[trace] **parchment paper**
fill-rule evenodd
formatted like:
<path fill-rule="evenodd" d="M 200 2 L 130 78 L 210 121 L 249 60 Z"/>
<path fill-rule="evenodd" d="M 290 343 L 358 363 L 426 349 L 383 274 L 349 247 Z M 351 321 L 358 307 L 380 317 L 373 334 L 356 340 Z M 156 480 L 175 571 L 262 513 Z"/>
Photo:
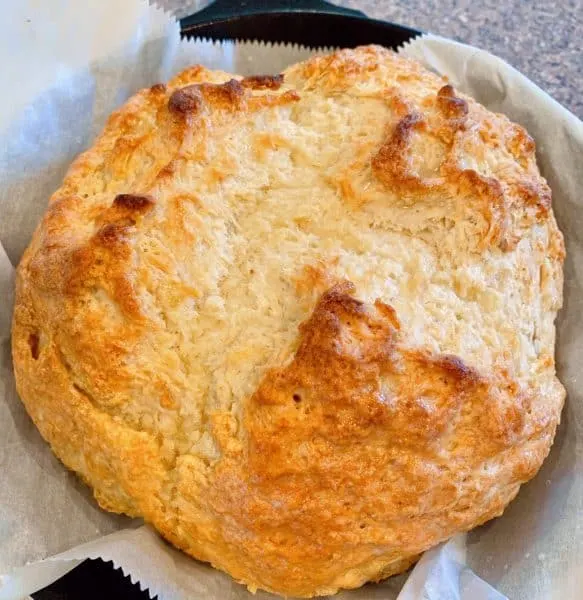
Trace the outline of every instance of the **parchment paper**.
<path fill-rule="evenodd" d="M 0 72 L 4 93 L 0 95 L 0 243 L 0 299 L 0 573 L 9 573 L 0 582 L 0 600 L 22 597 L 55 579 L 87 557 L 110 559 L 162 600 L 189 598 L 251 598 L 247 591 L 222 574 L 175 551 L 141 523 L 100 511 L 85 486 L 56 460 L 24 412 L 14 389 L 9 341 L 14 267 L 45 207 L 75 155 L 90 145 L 109 113 L 139 88 L 163 81 L 188 64 L 197 63 L 242 74 L 274 72 L 313 53 L 307 48 L 180 43 L 177 24 L 139 0 L 92 0 L 79 7 L 65 0 L 54 0 L 46 5 L 32 1 L 10 7 L 13 15 L 0 24 L 0 52 L 15 59 Z M 541 169 L 553 188 L 555 212 L 567 241 L 565 304 L 558 321 L 558 373 L 570 393 L 554 448 L 537 478 L 525 486 L 503 517 L 451 543 L 426 553 L 401 592 L 399 600 L 437 599 L 499 600 L 503 597 L 471 573 L 464 563 L 511 598 L 533 600 L 578 598 L 583 585 L 583 533 L 578 522 L 583 512 L 583 398 L 577 387 L 577 370 L 583 338 L 581 274 L 583 250 L 581 206 L 583 138 L 583 124 L 508 65 L 485 52 L 429 35 L 406 46 L 401 52 L 419 59 L 493 110 L 501 111 L 526 126 L 537 141 Z M 339 595 L 346 600 L 395 599 L 407 577 L 401 575 L 382 584 Z M 35 565 L 23 565 L 62 552 Z M 255 598 L 273 598 L 267 593 Z"/>

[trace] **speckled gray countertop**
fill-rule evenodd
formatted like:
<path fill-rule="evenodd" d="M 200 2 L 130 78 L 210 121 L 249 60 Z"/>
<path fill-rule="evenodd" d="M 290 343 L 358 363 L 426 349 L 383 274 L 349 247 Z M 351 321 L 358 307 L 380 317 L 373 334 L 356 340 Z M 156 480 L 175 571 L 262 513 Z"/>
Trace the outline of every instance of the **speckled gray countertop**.
<path fill-rule="evenodd" d="M 580 118 L 583 118 L 583 0 L 336 0 L 337 4 L 361 10 L 371 17 L 390 21 L 444 36 L 482 48 L 504 59 L 517 68 Z"/>

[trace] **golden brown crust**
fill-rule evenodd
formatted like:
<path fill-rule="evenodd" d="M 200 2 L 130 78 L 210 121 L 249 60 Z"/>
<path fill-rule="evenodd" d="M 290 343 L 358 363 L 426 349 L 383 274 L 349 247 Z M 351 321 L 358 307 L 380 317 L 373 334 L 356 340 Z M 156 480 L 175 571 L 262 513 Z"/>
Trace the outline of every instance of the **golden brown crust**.
<path fill-rule="evenodd" d="M 296 596 L 323 595 L 402 572 L 432 545 L 501 514 L 522 483 L 535 475 L 552 443 L 565 393 L 554 372 L 554 318 L 561 304 L 564 245 L 552 214 L 550 190 L 536 168 L 534 142 L 520 126 L 488 111 L 421 66 L 372 45 L 312 59 L 276 76 L 238 77 L 197 66 L 139 93 L 111 117 L 94 147 L 76 160 L 50 204 L 19 267 L 13 329 L 13 354 L 18 389 L 30 415 L 57 455 L 90 485 L 103 508 L 143 517 L 177 547 L 226 571 L 248 586 Z"/>
<path fill-rule="evenodd" d="M 241 83 L 244 87 L 248 87 L 252 89 L 256 89 L 260 90 L 264 89 L 277 90 L 282 86 L 284 79 L 283 73 L 276 75 L 261 75 L 249 76 L 242 79 Z"/>

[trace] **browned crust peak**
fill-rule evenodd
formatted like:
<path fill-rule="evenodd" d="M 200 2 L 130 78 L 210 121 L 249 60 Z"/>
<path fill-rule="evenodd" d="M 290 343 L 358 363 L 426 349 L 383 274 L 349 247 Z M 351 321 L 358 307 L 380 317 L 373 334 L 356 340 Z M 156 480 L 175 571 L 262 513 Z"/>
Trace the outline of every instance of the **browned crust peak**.
<path fill-rule="evenodd" d="M 453 86 L 451 84 L 447 84 L 438 91 L 437 99 L 439 107 L 447 118 L 463 118 L 468 114 L 469 110 L 468 103 L 463 99 L 456 96 Z"/>
<path fill-rule="evenodd" d="M 131 212 L 141 213 L 145 213 L 152 209 L 154 205 L 154 201 L 151 195 L 124 194 L 119 194 L 115 197 L 113 205 L 117 208 L 126 209 Z"/>
<path fill-rule="evenodd" d="M 258 75 L 245 77 L 241 80 L 241 84 L 245 87 L 257 90 L 262 90 L 267 89 L 274 90 L 278 90 L 284 82 L 284 74 L 278 74 L 276 75 Z"/>
<path fill-rule="evenodd" d="M 217 108 L 233 110 L 239 106 L 244 95 L 243 85 L 234 78 L 222 84 L 209 84 L 203 83 L 186 86 L 173 92 L 169 100 L 169 107 L 172 111 L 183 114 L 197 112 L 202 106 L 204 102 L 211 103 Z"/>

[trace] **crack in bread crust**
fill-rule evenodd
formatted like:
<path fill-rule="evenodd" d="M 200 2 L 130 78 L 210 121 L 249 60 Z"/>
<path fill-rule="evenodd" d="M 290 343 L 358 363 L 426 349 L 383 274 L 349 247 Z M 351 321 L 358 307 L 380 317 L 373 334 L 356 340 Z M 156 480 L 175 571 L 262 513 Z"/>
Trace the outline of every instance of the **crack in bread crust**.
<path fill-rule="evenodd" d="M 32 418 L 57 455 L 92 487 L 103 508 L 143 517 L 180 549 L 225 571 L 251 588 L 305 597 L 328 594 L 401 572 L 434 544 L 500 515 L 524 482 L 533 477 L 550 449 L 565 395 L 554 366 L 555 316 L 562 303 L 563 241 L 552 214 L 550 190 L 536 167 L 534 142 L 520 126 L 490 112 L 414 62 L 372 45 L 312 59 L 273 76 L 240 77 L 194 65 L 169 82 L 141 91 L 113 115 L 92 148 L 73 163 L 19 265 L 13 329 L 13 354 L 18 391 Z"/>

